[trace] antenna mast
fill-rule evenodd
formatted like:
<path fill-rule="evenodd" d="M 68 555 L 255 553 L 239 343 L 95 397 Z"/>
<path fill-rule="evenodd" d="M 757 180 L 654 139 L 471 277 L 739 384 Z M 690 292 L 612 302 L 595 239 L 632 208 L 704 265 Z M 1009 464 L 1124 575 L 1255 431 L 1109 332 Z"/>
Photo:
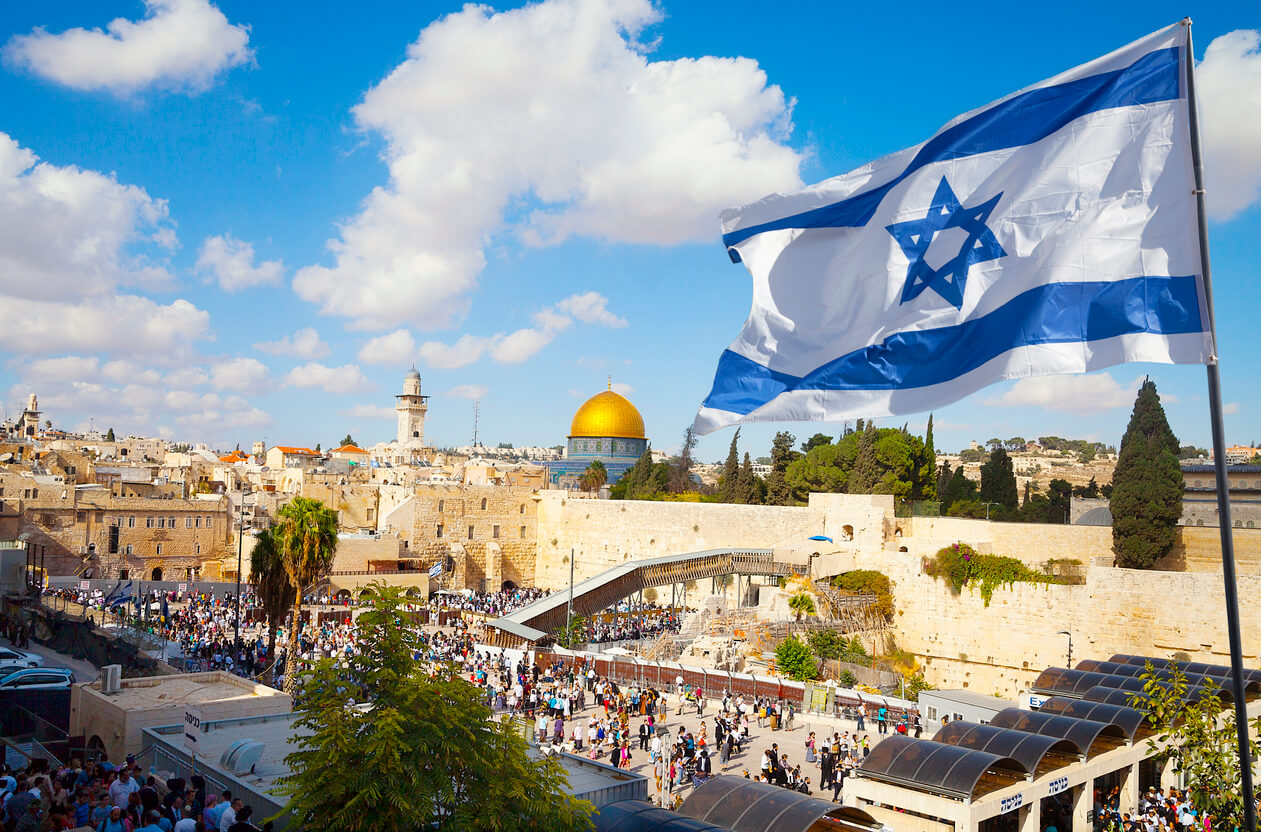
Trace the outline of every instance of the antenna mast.
<path fill-rule="evenodd" d="M 474 448 L 479 447 L 478 431 L 480 410 L 480 400 L 475 400 L 474 405 L 474 427 L 472 443 Z"/>

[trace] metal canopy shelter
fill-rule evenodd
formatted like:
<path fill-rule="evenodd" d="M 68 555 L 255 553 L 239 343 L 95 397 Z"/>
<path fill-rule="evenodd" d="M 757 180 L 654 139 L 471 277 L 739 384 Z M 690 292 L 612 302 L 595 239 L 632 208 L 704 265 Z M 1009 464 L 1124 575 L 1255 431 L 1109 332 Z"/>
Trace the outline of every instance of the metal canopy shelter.
<path fill-rule="evenodd" d="M 1136 696 L 1142 691 L 1105 686 L 1098 686 L 1087 690 L 1080 698 L 1085 700 L 1132 707 Z M 1233 697 L 1230 690 L 1214 686 L 1191 686 L 1186 689 L 1180 699 L 1184 702 L 1199 702 L 1213 695 L 1227 702 L 1233 702 Z"/>
<path fill-rule="evenodd" d="M 600 807 L 597 814 L 592 818 L 596 832 L 732 832 L 725 828 L 676 813 L 640 800 L 624 800 Z"/>
<path fill-rule="evenodd" d="M 1058 768 L 1082 761 L 1084 752 L 1071 741 L 1050 736 L 960 720 L 949 723 L 941 728 L 934 737 L 933 741 L 986 752 L 1017 760 L 1028 771 L 1036 777 Z"/>
<path fill-rule="evenodd" d="M 1151 736 L 1154 732 L 1141 711 L 1128 706 L 1122 705 L 1056 696 L 1046 700 L 1039 708 L 1039 712 L 1053 714 L 1115 725 L 1123 730 L 1131 743 L 1136 739 Z"/>
<path fill-rule="evenodd" d="M 611 605 L 644 589 L 730 575 L 784 576 L 808 573 L 809 564 L 787 563 L 777 559 L 773 549 L 714 549 L 630 562 L 614 566 L 573 586 L 573 613 L 578 616 L 588 617 Z M 486 623 L 489 642 L 499 647 L 516 647 L 541 640 L 565 625 L 571 590 L 566 589 L 552 594 L 503 617 Z"/>
<path fill-rule="evenodd" d="M 990 725 L 1070 740 L 1087 759 L 1126 744 L 1128 740 L 1123 730 L 1118 726 L 1108 723 L 1013 708 L 1008 708 L 993 716 Z"/>
<path fill-rule="evenodd" d="M 1175 662 L 1174 660 L 1125 654 L 1115 654 L 1110 657 L 1111 662 L 1143 666 L 1149 662 L 1156 669 L 1169 669 L 1175 664 L 1186 673 L 1207 673 L 1211 675 L 1218 675 L 1224 678 L 1232 678 L 1231 668 L 1227 666 L 1198 662 Z M 1242 675 L 1244 679 L 1249 680 L 1261 681 L 1261 670 L 1251 669 L 1244 669 Z"/>
<path fill-rule="evenodd" d="M 1107 661 L 1085 660 L 1078 663 L 1077 670 L 1084 670 L 1117 676 L 1137 678 L 1150 672 L 1142 665 Z M 1189 685 L 1202 685 L 1218 684 L 1228 688 L 1232 682 L 1230 674 L 1211 671 L 1189 671 L 1178 667 Z M 1245 674 L 1244 681 L 1245 692 L 1254 696 L 1261 693 L 1261 680 L 1250 678 Z M 1151 675 L 1155 678 L 1171 681 L 1175 679 L 1177 674 L 1174 670 L 1166 668 L 1158 668 L 1152 667 Z"/>
<path fill-rule="evenodd" d="M 846 829 L 852 832 L 874 832 L 883 826 L 862 809 L 843 806 L 769 784 L 729 775 L 719 775 L 693 791 L 680 807 L 678 812 L 697 820 L 721 825 L 737 832 L 804 832 L 821 829 L 831 830 Z"/>
<path fill-rule="evenodd" d="M 1030 779 L 1032 773 L 1018 760 L 989 752 L 959 747 L 935 741 L 890 735 L 875 746 L 857 771 L 860 776 L 888 782 L 963 800 L 973 800 L 990 792 Z"/>

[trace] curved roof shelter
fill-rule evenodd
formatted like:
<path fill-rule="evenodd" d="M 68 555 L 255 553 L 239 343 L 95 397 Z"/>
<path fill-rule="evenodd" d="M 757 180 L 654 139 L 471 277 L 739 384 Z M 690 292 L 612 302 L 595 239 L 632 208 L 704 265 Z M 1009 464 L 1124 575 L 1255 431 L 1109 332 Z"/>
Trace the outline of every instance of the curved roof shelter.
<path fill-rule="evenodd" d="M 1031 688 L 1036 692 L 1079 696 L 1086 690 L 1095 686 L 1119 687 L 1121 685 L 1112 683 L 1126 677 L 1113 677 L 1105 673 L 1059 667 L 1050 667 L 1043 671 L 1032 683 Z"/>
<path fill-rule="evenodd" d="M 1048 713 L 1115 725 L 1123 730 L 1131 742 L 1138 738 L 1150 736 L 1153 732 L 1143 713 L 1137 709 L 1122 705 L 1056 696 L 1048 699 L 1039 707 L 1039 713 Z"/>
<path fill-rule="evenodd" d="M 1137 665 L 1141 667 L 1150 662 L 1156 669 L 1167 669 L 1176 662 L 1172 660 L 1161 658 L 1140 656 L 1127 654 L 1115 654 L 1110 657 L 1111 662 Z M 1207 673 L 1211 675 L 1219 675 L 1229 678 L 1233 672 L 1229 666 L 1220 665 L 1198 662 L 1177 662 L 1178 666 L 1186 673 Z M 1246 680 L 1261 681 L 1261 670 L 1244 668 L 1243 675 Z"/>
<path fill-rule="evenodd" d="M 1137 678 L 1148 672 L 1144 665 L 1087 660 L 1079 663 L 1077 669 L 1123 677 Z M 1230 688 L 1233 676 L 1212 671 L 1204 672 L 1182 670 L 1188 685 L 1205 685 L 1210 686 L 1214 684 Z M 1244 676 L 1244 684 L 1246 695 L 1261 695 L 1261 681 Z M 1153 668 L 1153 675 L 1158 679 L 1171 680 L 1175 679 L 1175 672 L 1167 668 Z"/>
<path fill-rule="evenodd" d="M 890 735 L 874 746 L 858 770 L 859 775 L 945 796 L 968 800 L 974 799 L 1001 788 L 1029 779 L 1032 773 L 1018 760 L 992 753 L 929 740 Z"/>
<path fill-rule="evenodd" d="M 731 832 L 726 828 L 682 815 L 640 800 L 623 800 L 600 807 L 597 814 L 592 817 L 597 832 Z"/>
<path fill-rule="evenodd" d="M 942 727 L 933 738 L 933 741 L 987 752 L 1015 759 L 1036 777 L 1057 768 L 1081 761 L 1083 753 L 1073 742 L 1050 736 L 964 721 L 953 721 Z"/>
<path fill-rule="evenodd" d="M 858 832 L 873 832 L 883 826 L 861 809 L 843 806 L 769 784 L 730 775 L 719 775 L 692 792 L 679 808 L 678 812 L 700 823 L 719 824 L 736 832 L 799 832 L 846 829 Z"/>
<path fill-rule="evenodd" d="M 990 725 L 1049 736 L 1070 741 L 1088 759 L 1096 755 L 1124 745 L 1128 739 L 1123 729 L 1113 724 L 1048 713 L 1029 711 L 1013 707 L 1001 711 L 991 719 Z"/>
<path fill-rule="evenodd" d="M 1137 691 L 1106 686 L 1100 686 L 1086 691 L 1081 698 L 1086 700 L 1124 706 L 1131 707 L 1136 695 L 1141 694 L 1141 690 Z M 1186 702 L 1198 702 L 1207 697 L 1214 694 L 1226 702 L 1234 702 L 1230 691 L 1216 686 L 1190 686 L 1184 693 L 1182 700 Z"/>

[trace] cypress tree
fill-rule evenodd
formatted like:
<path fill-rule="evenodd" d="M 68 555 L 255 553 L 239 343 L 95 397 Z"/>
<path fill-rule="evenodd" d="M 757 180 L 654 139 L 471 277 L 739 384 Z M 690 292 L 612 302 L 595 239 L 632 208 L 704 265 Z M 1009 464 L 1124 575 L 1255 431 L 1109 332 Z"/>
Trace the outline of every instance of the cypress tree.
<path fill-rule="evenodd" d="M 945 489 L 942 501 L 942 509 L 944 514 L 954 503 L 961 501 L 975 499 L 976 493 L 976 483 L 966 476 L 964 466 L 960 465 L 954 472 Z"/>
<path fill-rule="evenodd" d="M 719 497 L 722 502 L 736 502 L 735 496 L 737 495 L 739 471 L 738 438 L 741 428 L 737 428 L 732 438 L 727 458 L 724 465 L 722 477 L 719 483 Z"/>
<path fill-rule="evenodd" d="M 927 424 L 924 442 L 924 448 L 920 463 L 918 475 L 916 479 L 916 489 L 913 493 L 913 499 L 935 500 L 939 492 L 937 485 L 935 452 L 933 430 L 933 416 L 931 412 Z"/>
<path fill-rule="evenodd" d="M 1110 506 L 1113 518 L 1113 550 L 1121 567 L 1148 568 L 1171 550 L 1175 541 L 1177 523 L 1182 513 L 1183 479 L 1177 456 L 1180 444 L 1170 428 L 1154 383 L 1147 378 L 1138 392 L 1128 427 L 1122 441 L 1117 465 L 1113 477 Z"/>
<path fill-rule="evenodd" d="M 787 482 L 785 475 L 789 464 L 801 455 L 794 450 L 795 436 L 782 430 L 775 435 L 771 448 L 771 461 L 772 469 L 767 478 L 767 503 L 774 505 L 788 505 L 792 499 L 792 491 Z"/>
<path fill-rule="evenodd" d="M 753 471 L 750 454 L 746 451 L 739 470 L 734 502 L 745 504 L 761 502 L 754 498 L 759 494 L 756 482 L 757 476 Z"/>
<path fill-rule="evenodd" d="M 877 433 L 873 421 L 868 423 L 858 442 L 857 454 L 849 480 L 848 493 L 869 494 L 882 479 L 882 474 L 876 452 Z"/>
<path fill-rule="evenodd" d="M 981 468 L 980 498 L 984 502 L 996 502 L 1009 511 L 1018 510 L 1019 495 L 1012 460 L 1005 450 L 1000 446 L 991 452 L 989 460 Z"/>
<path fill-rule="evenodd" d="M 936 492 L 938 500 L 942 503 L 941 508 L 943 512 L 948 508 L 945 502 L 947 489 L 952 477 L 952 471 L 948 460 L 943 462 L 941 467 L 937 474 L 936 483 Z"/>

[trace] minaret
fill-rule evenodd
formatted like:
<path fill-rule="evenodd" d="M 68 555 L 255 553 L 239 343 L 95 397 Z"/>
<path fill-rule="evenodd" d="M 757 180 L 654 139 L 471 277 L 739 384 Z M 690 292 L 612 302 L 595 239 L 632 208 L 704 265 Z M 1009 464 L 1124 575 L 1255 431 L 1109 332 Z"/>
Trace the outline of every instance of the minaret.
<path fill-rule="evenodd" d="M 421 395 L 421 376 L 414 366 L 405 377 L 403 394 L 396 396 L 396 411 L 398 415 L 398 432 L 397 441 L 400 446 L 422 447 L 424 438 L 424 421 L 427 410 L 427 396 Z"/>

